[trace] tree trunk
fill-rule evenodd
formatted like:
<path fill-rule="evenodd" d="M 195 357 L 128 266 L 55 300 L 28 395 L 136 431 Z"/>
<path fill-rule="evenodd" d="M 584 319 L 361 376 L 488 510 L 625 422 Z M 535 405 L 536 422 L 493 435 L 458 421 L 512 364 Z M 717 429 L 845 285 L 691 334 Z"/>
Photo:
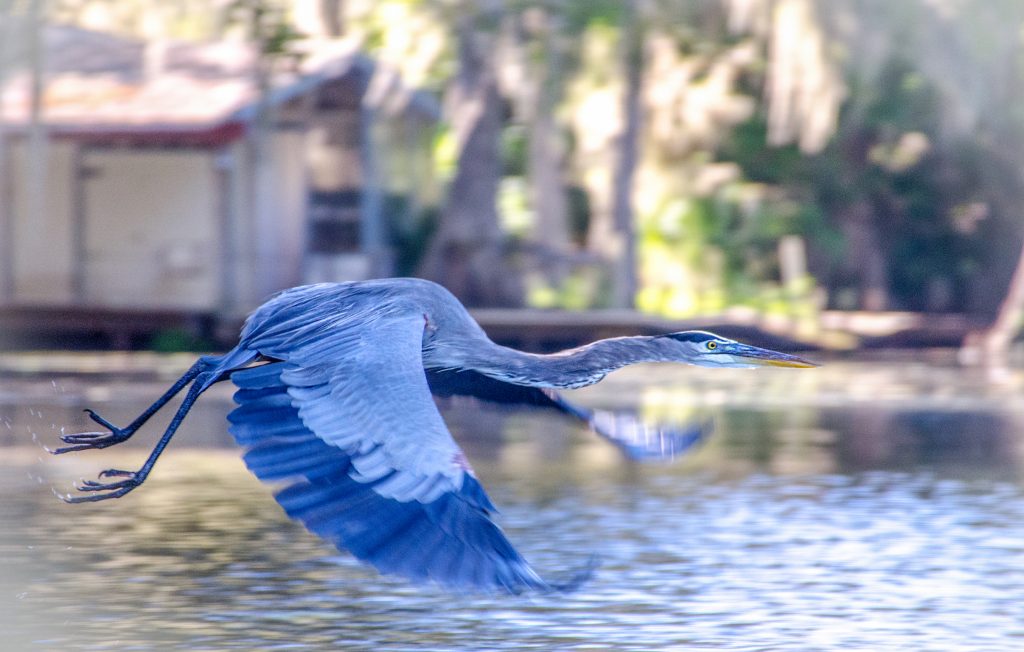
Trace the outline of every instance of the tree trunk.
<path fill-rule="evenodd" d="M 593 170 L 585 175 L 592 208 L 587 240 L 588 249 L 607 263 L 611 275 L 609 305 L 619 308 L 633 308 L 637 287 L 637 271 L 632 200 L 634 175 L 637 164 L 641 117 L 641 98 L 643 63 L 643 37 L 637 10 L 637 0 L 629 0 L 623 3 L 623 17 L 620 34 L 621 66 L 625 83 L 622 92 L 620 110 L 614 113 L 619 122 L 616 135 L 610 138 L 607 148 L 599 153 L 605 170 Z"/>
<path fill-rule="evenodd" d="M 44 36 L 47 7 L 46 0 L 31 0 L 28 4 L 27 15 L 29 64 L 30 68 L 30 122 L 27 143 L 27 152 L 25 173 L 27 180 L 25 191 L 27 198 L 25 214 L 31 216 L 37 215 L 45 211 L 46 197 L 49 183 L 48 172 L 48 163 L 50 143 L 48 130 L 45 124 L 44 101 L 46 82 L 46 54 Z M 17 292 L 17 284 L 14 278 L 16 271 L 12 269 L 12 294 Z M 12 219 L 11 230 L 12 240 L 16 238 L 15 225 L 16 220 Z M 76 293 L 74 300 L 80 299 L 81 295 Z M 12 268 L 16 264 L 12 261 Z"/>
<path fill-rule="evenodd" d="M 448 191 L 438 230 L 427 252 L 420 274 L 445 285 L 467 305 L 522 305 L 522 291 L 517 277 L 506 260 L 497 209 L 497 194 L 502 172 L 500 138 L 503 124 L 502 105 L 493 64 L 495 41 L 493 32 L 479 26 L 481 16 L 460 17 L 458 28 L 458 72 L 453 84 L 448 106 L 458 145 L 457 171 Z"/>
<path fill-rule="evenodd" d="M 971 334 L 965 342 L 961 358 L 970 362 L 979 362 L 988 366 L 1004 366 L 1011 343 L 1024 322 L 1024 248 L 1023 248 L 1005 297 L 1001 303 L 996 318 L 988 328 L 980 333 Z"/>
<path fill-rule="evenodd" d="M 847 244 L 847 248 L 843 263 L 843 268 L 846 275 L 856 280 L 858 288 L 858 309 L 870 311 L 882 311 L 888 309 L 889 305 L 888 278 L 889 278 L 888 261 L 882 238 L 879 234 L 875 210 L 869 201 L 862 199 L 853 203 L 837 214 L 837 219 Z"/>
<path fill-rule="evenodd" d="M 334 39 L 342 37 L 345 32 L 345 0 L 289 0 L 288 5 L 291 21 L 297 30 L 308 37 L 315 39 Z"/>
<path fill-rule="evenodd" d="M 624 3 L 625 18 L 623 24 L 623 59 L 626 84 L 623 99 L 623 129 L 618 142 L 618 153 L 612 185 L 612 220 L 619 243 L 619 255 L 614 267 L 616 271 L 613 286 L 613 303 L 615 307 L 630 308 L 634 306 L 637 289 L 637 263 L 633 203 L 633 183 L 638 160 L 639 140 L 641 124 L 641 98 L 643 66 L 643 39 L 641 23 L 637 11 L 637 0 L 629 0 Z"/>
<path fill-rule="evenodd" d="M 319 14 L 322 22 L 324 34 L 329 38 L 338 38 L 342 36 L 345 30 L 344 17 L 344 4 L 343 0 L 319 0 Z"/>
<path fill-rule="evenodd" d="M 561 153 L 558 144 L 558 129 L 550 111 L 542 111 L 533 117 L 529 125 L 529 155 L 528 166 L 531 201 L 536 217 L 534 238 L 548 248 L 560 253 L 567 253 L 570 243 L 567 209 L 568 203 L 562 168 Z"/>
<path fill-rule="evenodd" d="M 563 173 L 562 150 L 560 146 L 558 126 L 554 118 L 561 73 L 561 58 L 556 45 L 556 21 L 548 12 L 538 8 L 541 23 L 543 45 L 540 56 L 536 57 L 532 67 L 534 80 L 527 119 L 529 145 L 527 161 L 531 201 L 536 221 L 533 235 L 536 240 L 557 253 L 566 253 L 569 248 L 568 202 Z"/>

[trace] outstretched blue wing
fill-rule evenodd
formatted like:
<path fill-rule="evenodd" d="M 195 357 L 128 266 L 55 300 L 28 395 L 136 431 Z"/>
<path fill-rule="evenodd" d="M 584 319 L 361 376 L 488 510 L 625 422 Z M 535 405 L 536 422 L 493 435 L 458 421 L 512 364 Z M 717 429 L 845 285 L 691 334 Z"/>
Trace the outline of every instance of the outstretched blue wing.
<path fill-rule="evenodd" d="M 401 339 L 408 336 L 409 322 L 380 323 L 366 338 L 381 338 L 388 343 L 378 347 L 361 346 L 359 335 L 338 346 L 349 349 L 325 365 L 303 358 L 300 346 L 295 360 L 276 362 L 233 373 L 238 407 L 229 415 L 232 435 L 247 450 L 244 461 L 261 480 L 292 482 L 275 496 L 287 513 L 305 524 L 307 528 L 384 572 L 453 586 L 506 591 L 569 589 L 586 575 L 560 586 L 541 580 L 490 518 L 493 506 L 435 410 L 422 370 L 417 370 L 420 388 L 403 357 Z M 374 358 L 379 347 L 391 360 Z"/>
<path fill-rule="evenodd" d="M 711 420 L 696 421 L 683 424 L 647 422 L 631 411 L 593 410 L 570 402 L 560 393 L 553 390 L 513 384 L 470 370 L 446 369 L 427 369 L 426 373 L 431 392 L 437 397 L 469 396 L 479 400 L 501 404 L 515 404 L 554 409 L 583 421 L 597 434 L 617 447 L 630 459 L 639 461 L 668 460 L 684 454 L 703 441 L 712 431 Z"/>

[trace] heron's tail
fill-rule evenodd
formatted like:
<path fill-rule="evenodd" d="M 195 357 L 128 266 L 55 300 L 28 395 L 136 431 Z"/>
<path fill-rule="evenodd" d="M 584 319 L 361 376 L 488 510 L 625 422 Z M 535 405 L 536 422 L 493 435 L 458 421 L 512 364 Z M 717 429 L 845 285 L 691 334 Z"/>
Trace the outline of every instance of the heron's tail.
<path fill-rule="evenodd" d="M 202 360 L 205 364 L 205 375 L 196 380 L 202 385 L 200 391 L 204 391 L 213 384 L 228 377 L 233 371 L 243 368 L 258 357 L 260 353 L 241 346 L 237 346 L 223 355 L 215 356 L 203 356 Z"/>

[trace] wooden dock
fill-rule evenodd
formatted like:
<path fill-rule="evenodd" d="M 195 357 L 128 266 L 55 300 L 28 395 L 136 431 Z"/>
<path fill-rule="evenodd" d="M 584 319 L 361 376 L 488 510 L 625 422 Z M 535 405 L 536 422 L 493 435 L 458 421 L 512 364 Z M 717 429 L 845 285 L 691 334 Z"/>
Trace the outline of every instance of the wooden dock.
<path fill-rule="evenodd" d="M 719 315 L 679 319 L 673 319 L 627 310 L 568 311 L 529 309 L 475 309 L 470 311 L 492 338 L 501 343 L 533 351 L 549 351 L 575 346 L 598 338 L 642 334 L 658 334 L 683 330 L 707 330 L 758 345 L 789 350 L 851 350 L 875 348 L 959 347 L 968 333 L 986 324 L 963 314 L 877 313 L 828 311 L 821 314 L 817 322 L 756 314 L 751 311 L 733 311 Z M 78 308 L 23 307 L 0 309 L 0 345 L 4 348 L 72 348 L 144 349 L 151 345 L 153 335 L 170 332 L 225 348 L 232 346 L 243 319 L 186 311 L 145 311 Z"/>
<path fill-rule="evenodd" d="M 218 321 L 215 315 L 191 311 L 163 310 L 99 309 L 92 307 L 19 306 L 0 308 L 0 347 L 7 348 L 133 349 L 146 347 L 156 333 L 173 331 L 183 333 L 198 339 L 211 339 Z"/>
<path fill-rule="evenodd" d="M 790 350 L 855 350 L 865 348 L 959 347 L 968 333 L 986 325 L 982 322 L 962 314 L 928 314 L 904 312 L 882 312 L 878 313 L 825 311 L 816 322 L 778 316 L 767 316 L 745 311 L 734 311 L 720 315 L 675 319 L 626 310 L 602 310 L 575 312 L 525 309 L 476 309 L 472 314 L 493 339 L 529 350 L 549 350 L 572 346 L 598 338 L 640 334 L 656 334 L 685 330 L 707 330 L 758 345 Z"/>

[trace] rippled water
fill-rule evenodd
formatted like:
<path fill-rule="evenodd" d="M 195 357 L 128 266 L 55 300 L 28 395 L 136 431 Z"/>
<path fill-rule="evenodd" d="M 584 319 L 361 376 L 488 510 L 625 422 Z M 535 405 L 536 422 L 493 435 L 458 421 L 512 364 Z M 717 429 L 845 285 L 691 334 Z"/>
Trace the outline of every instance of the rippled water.
<path fill-rule="evenodd" d="M 1024 648 L 1024 414 L 1017 404 L 1022 380 L 1013 372 L 998 382 L 942 364 L 837 362 L 817 371 L 713 371 L 652 367 L 627 370 L 578 395 L 580 402 L 611 407 L 642 406 L 651 415 L 680 420 L 711 415 L 717 431 L 697 453 L 669 464 L 636 465 L 567 420 L 534 412 L 494 413 L 461 406 L 447 417 L 500 510 L 500 524 L 543 575 L 569 574 L 596 551 L 603 562 L 595 578 L 574 595 L 511 597 L 456 595 L 379 576 L 287 521 L 265 487 L 247 473 L 223 430 L 231 393 L 224 388 L 207 397 L 145 486 L 118 502 L 65 506 L 51 493 L 109 466 L 136 467 L 156 437 L 116 449 L 51 459 L 32 438 L 53 444 L 60 427 L 84 428 L 80 408 L 88 404 L 123 422 L 144 406 L 187 360 L 146 359 L 103 376 L 56 373 L 23 361 L 7 365 L 0 398 L 0 650 L 525 649 L 621 650 L 700 649 L 1012 650 Z"/>

